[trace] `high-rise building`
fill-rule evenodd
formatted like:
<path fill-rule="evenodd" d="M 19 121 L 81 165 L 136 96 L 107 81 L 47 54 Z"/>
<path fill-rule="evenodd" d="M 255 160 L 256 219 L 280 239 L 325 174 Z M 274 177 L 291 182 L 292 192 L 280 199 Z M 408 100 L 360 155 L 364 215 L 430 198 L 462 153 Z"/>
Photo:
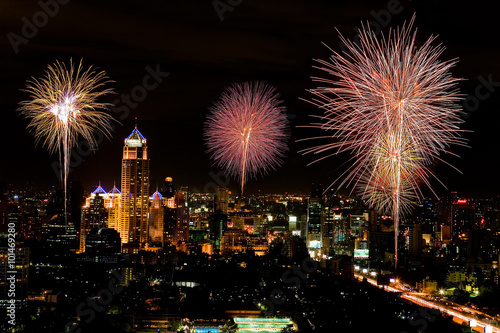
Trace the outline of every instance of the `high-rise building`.
<path fill-rule="evenodd" d="M 169 198 L 171 198 L 174 196 L 175 190 L 173 182 L 173 179 L 170 177 L 166 177 L 164 184 L 164 185 L 161 192 L 162 196 Z"/>
<path fill-rule="evenodd" d="M 153 195 L 151 201 L 151 205 L 149 209 L 149 243 L 154 243 L 163 245 L 164 221 L 164 214 L 165 206 L 163 200 L 162 194 L 157 191 Z"/>
<path fill-rule="evenodd" d="M 322 234 L 322 245 L 323 253 L 329 255 L 333 251 L 333 247 L 335 243 L 336 228 L 338 228 L 339 222 L 342 218 L 342 216 L 339 212 L 335 210 L 330 206 L 325 206 L 323 209 L 323 216 L 321 232 Z M 339 234 L 337 231 L 337 235 Z"/>
<path fill-rule="evenodd" d="M 142 246 L 148 241 L 148 222 L 149 200 L 149 179 L 150 163 L 147 153 L 147 141 L 139 131 L 136 126 L 130 135 L 124 140 L 123 155 L 121 173 L 121 214 L 118 229 L 123 244 L 132 243 Z"/>
<path fill-rule="evenodd" d="M 466 238 L 468 230 L 473 228 L 475 220 L 475 208 L 474 203 L 468 200 L 464 199 L 460 199 L 454 201 L 451 206 L 452 217 L 451 232 L 453 238 Z"/>
<path fill-rule="evenodd" d="M 222 211 L 222 213 L 227 215 L 228 211 L 229 197 L 229 192 L 228 188 L 220 188 L 220 186 L 217 190 L 216 205 L 216 209 Z"/>
<path fill-rule="evenodd" d="M 176 228 L 175 241 L 176 243 L 181 242 L 187 242 L 189 235 L 189 210 L 186 203 L 186 192 L 182 191 L 176 192 L 174 197 L 175 201 L 176 213 Z"/>
<path fill-rule="evenodd" d="M 351 235 L 352 237 L 356 238 L 360 237 L 364 237 L 366 231 L 368 230 L 369 226 L 369 214 L 367 213 L 363 213 L 361 214 L 351 214 L 349 220 Z"/>
<path fill-rule="evenodd" d="M 86 247 L 85 245 L 86 237 L 92 229 L 110 228 L 118 231 L 117 225 L 119 224 L 119 212 L 121 192 L 115 186 L 108 194 L 100 185 L 86 198 L 85 205 L 81 209 L 81 216 L 79 248 L 79 252 L 84 252 Z"/>
<path fill-rule="evenodd" d="M 112 190 L 108 192 L 108 196 L 109 200 L 106 207 L 108 208 L 108 228 L 112 228 L 119 232 L 119 227 L 121 208 L 121 193 L 118 188 L 117 189 L 115 185 Z"/>
<path fill-rule="evenodd" d="M 410 229 L 408 235 L 408 254 L 412 257 L 420 257 L 422 253 L 422 228 L 420 224 L 415 224 L 410 227 Z"/>
<path fill-rule="evenodd" d="M 222 210 L 218 210 L 212 214 L 209 219 L 210 239 L 214 245 L 215 249 L 220 249 L 220 246 L 223 234 L 227 229 L 227 222 L 228 216 L 220 211 Z"/>
<path fill-rule="evenodd" d="M 308 201 L 307 211 L 306 242 L 307 248 L 310 250 L 317 250 L 321 249 L 322 245 L 321 225 L 322 215 L 322 207 L 321 198 L 311 197 Z"/>
<path fill-rule="evenodd" d="M 85 249 L 85 240 L 88 233 L 93 229 L 108 228 L 108 213 L 105 207 L 105 196 L 107 196 L 107 192 L 99 185 L 91 194 L 86 200 L 86 204 L 82 207 L 81 212 L 81 219 L 79 239 L 79 251 L 84 253 Z"/>
<path fill-rule="evenodd" d="M 160 193 L 162 197 L 163 207 L 163 229 L 162 244 L 165 245 L 166 243 L 173 244 L 175 243 L 176 227 L 176 219 L 175 190 L 172 177 L 167 177 L 162 188 Z"/>
<path fill-rule="evenodd" d="M 53 253 L 50 259 L 56 262 L 61 258 L 70 257 L 74 254 L 79 247 L 78 241 L 78 237 L 76 228 L 74 224 L 70 222 L 68 225 L 63 224 L 56 220 L 51 221 L 54 222 L 59 222 L 58 224 L 50 224 L 47 228 L 46 245 L 49 250 Z"/>
<path fill-rule="evenodd" d="M 86 242 L 85 255 L 94 257 L 94 262 L 117 262 L 116 256 L 120 254 L 120 238 L 118 233 L 116 230 L 108 228 L 102 228 L 100 229 L 93 229 L 86 237 Z M 106 258 L 110 256 L 114 258 Z"/>

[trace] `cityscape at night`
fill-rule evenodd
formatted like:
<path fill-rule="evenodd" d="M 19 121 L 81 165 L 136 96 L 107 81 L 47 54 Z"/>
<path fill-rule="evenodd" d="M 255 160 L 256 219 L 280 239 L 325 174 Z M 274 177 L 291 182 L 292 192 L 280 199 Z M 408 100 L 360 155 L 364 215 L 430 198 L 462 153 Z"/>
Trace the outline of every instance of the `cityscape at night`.
<path fill-rule="evenodd" d="M 0 68 L 0 124 L 4 139 L 0 169 L 0 332 L 260 333 L 283 332 L 500 332 L 500 171 L 498 123 L 500 77 L 497 14 L 489 2 L 391 0 L 371 1 L 285 0 L 136 1 L 52 0 L 5 0 L 0 3 L 0 24 L 3 32 Z"/>

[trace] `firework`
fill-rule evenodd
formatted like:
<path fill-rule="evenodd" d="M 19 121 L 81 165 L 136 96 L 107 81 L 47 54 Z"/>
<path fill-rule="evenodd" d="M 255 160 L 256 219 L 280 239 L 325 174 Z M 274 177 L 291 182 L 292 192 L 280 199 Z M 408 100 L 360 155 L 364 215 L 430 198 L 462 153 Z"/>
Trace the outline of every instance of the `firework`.
<path fill-rule="evenodd" d="M 287 147 L 287 137 L 286 133 L 287 122 L 285 108 L 272 87 L 263 83 L 247 83 L 235 84 L 224 91 L 219 101 L 214 103 L 207 118 L 205 131 L 204 135 L 208 150 L 215 165 L 226 170 L 226 173 L 238 179 L 241 185 L 241 192 L 243 193 L 244 186 L 249 178 L 266 174 L 269 170 L 274 169 L 281 164 Z"/>
<path fill-rule="evenodd" d="M 71 149 L 76 146 L 79 135 L 87 141 L 91 150 L 95 150 L 97 145 L 93 134 L 96 129 L 101 131 L 106 136 L 110 138 L 112 117 L 104 112 L 110 105 L 96 101 L 102 96 L 112 93 L 112 89 L 102 87 L 107 83 L 111 82 L 103 71 L 95 71 L 91 65 L 87 70 L 83 70 L 81 60 L 76 68 L 71 60 L 69 66 L 57 61 L 48 67 L 43 78 L 37 79 L 33 78 L 27 82 L 27 87 L 23 90 L 30 94 L 30 98 L 20 103 L 19 112 L 30 120 L 28 127 L 33 134 L 37 144 L 41 142 L 43 147 L 47 148 L 52 153 L 58 152 L 61 163 L 61 179 L 63 183 L 66 221 L 67 182 Z"/>
<path fill-rule="evenodd" d="M 442 161 L 441 155 L 448 152 L 450 145 L 465 145 L 465 140 L 460 137 L 460 96 L 457 87 L 458 79 L 451 77 L 450 68 L 456 64 L 456 59 L 443 62 L 438 60 L 445 47 L 431 45 L 436 37 L 431 37 L 419 48 L 416 44 L 416 31 L 412 33 L 414 16 L 408 26 L 391 30 L 387 37 L 376 38 L 368 25 L 360 30 L 360 43 L 356 44 L 340 37 L 349 50 L 344 56 L 334 51 L 329 61 L 318 60 L 320 69 L 328 74 L 328 78 L 312 78 L 324 85 L 310 91 L 316 96 L 311 102 L 325 111 L 311 127 L 326 131 L 332 142 L 307 149 L 303 153 L 320 154 L 324 153 L 335 154 L 351 150 L 353 164 L 337 181 L 338 186 L 352 186 L 370 206 L 379 212 L 393 214 L 395 229 L 395 266 L 397 267 L 397 238 L 400 215 L 410 211 L 416 199 L 421 198 L 420 185 L 425 184 L 430 188 L 430 178 L 434 177 L 428 166 L 437 161 Z"/>

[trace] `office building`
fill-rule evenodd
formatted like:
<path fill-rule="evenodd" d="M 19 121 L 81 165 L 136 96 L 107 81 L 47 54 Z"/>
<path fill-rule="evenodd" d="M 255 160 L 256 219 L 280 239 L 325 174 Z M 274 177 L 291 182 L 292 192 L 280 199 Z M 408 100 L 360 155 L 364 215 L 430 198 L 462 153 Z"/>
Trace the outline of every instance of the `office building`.
<path fill-rule="evenodd" d="M 464 199 L 460 199 L 454 201 L 451 206 L 452 220 L 451 228 L 452 238 L 467 238 L 467 230 L 474 228 L 475 216 L 475 208 L 474 203 L 468 200 Z"/>
<path fill-rule="evenodd" d="M 322 246 L 321 224 L 322 218 L 322 207 L 321 198 L 316 197 L 312 197 L 308 199 L 307 213 L 306 240 L 307 248 L 310 250 L 318 251 Z"/>
<path fill-rule="evenodd" d="M 132 243 L 136 247 L 144 246 L 148 239 L 149 185 L 150 162 L 147 153 L 147 141 L 137 128 L 137 125 L 130 135 L 124 140 L 123 155 L 121 171 L 121 211 L 118 229 L 123 244 L 128 243 Z"/>
<path fill-rule="evenodd" d="M 228 212 L 229 198 L 229 192 L 228 188 L 220 188 L 220 186 L 217 190 L 216 203 L 216 209 L 222 211 L 223 214 L 227 214 Z"/>
<path fill-rule="evenodd" d="M 165 207 L 162 196 L 160 192 L 156 191 L 153 195 L 151 199 L 151 205 L 149 209 L 149 244 L 157 244 L 163 246 L 164 222 L 164 213 Z"/>

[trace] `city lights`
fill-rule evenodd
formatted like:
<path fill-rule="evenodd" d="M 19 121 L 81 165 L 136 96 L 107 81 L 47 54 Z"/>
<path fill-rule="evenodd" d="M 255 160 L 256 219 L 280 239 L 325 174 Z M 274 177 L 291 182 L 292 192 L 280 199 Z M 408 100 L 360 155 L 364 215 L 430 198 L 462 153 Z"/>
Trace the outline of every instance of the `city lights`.
<path fill-rule="evenodd" d="M 284 333 L 317 332 L 500 332 L 500 203 L 499 150 L 500 93 L 498 13 L 492 3 L 449 1 L 267 1 L 213 0 L 194 6 L 192 1 L 133 1 L 5 0 L 0 12 L 4 43 L 1 88 L 3 150 L 0 185 L 0 332 Z"/>

